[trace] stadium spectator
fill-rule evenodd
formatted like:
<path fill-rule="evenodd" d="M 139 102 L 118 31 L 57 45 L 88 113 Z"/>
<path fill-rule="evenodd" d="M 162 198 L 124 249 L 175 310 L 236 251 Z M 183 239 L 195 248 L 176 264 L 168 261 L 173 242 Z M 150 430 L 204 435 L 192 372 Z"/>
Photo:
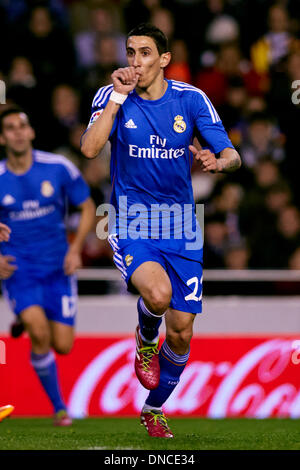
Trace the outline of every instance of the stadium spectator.
<path fill-rule="evenodd" d="M 43 91 L 39 87 L 33 71 L 33 67 L 30 61 L 25 57 L 20 57 L 18 56 L 13 59 L 8 72 L 7 79 L 7 96 L 24 109 L 31 112 L 31 113 L 35 118 L 40 110 L 40 106 L 43 96 Z"/>
<path fill-rule="evenodd" d="M 149 22 L 152 14 L 155 9 L 162 7 L 162 0 L 133 0 L 125 4 L 124 9 L 124 17 L 126 25 L 126 30 L 128 31 L 132 29 L 136 24 L 144 22 Z"/>
<path fill-rule="evenodd" d="M 235 243 L 240 242 L 241 238 L 239 223 L 239 210 L 242 198 L 244 194 L 242 188 L 239 184 L 227 182 L 222 185 L 219 194 L 212 198 L 212 201 L 211 205 L 217 213 L 222 213 L 224 216 L 224 222 L 227 228 L 227 235 L 228 243 Z"/>
<path fill-rule="evenodd" d="M 111 83 L 111 75 L 114 69 L 119 67 L 122 65 L 119 61 L 118 56 L 118 42 L 115 36 L 116 35 L 108 34 L 102 36 L 100 41 L 95 43 L 95 65 L 86 68 L 82 72 L 85 87 L 91 89 L 95 92 L 100 84 Z"/>
<path fill-rule="evenodd" d="M 90 26 L 88 30 L 77 33 L 74 39 L 78 60 L 79 67 L 84 68 L 90 68 L 96 66 L 99 62 L 98 51 L 98 47 L 103 38 L 112 37 L 116 43 L 115 62 L 123 66 L 126 62 L 126 52 L 124 46 L 124 41 L 125 37 L 121 31 L 121 24 L 122 20 L 119 16 L 118 10 L 115 9 L 111 4 L 107 2 L 90 10 Z"/>
<path fill-rule="evenodd" d="M 32 63 L 34 73 L 40 85 L 44 87 L 46 95 L 57 82 L 65 81 L 73 83 L 76 79 L 76 74 L 75 51 L 73 45 L 72 39 L 69 34 L 68 30 L 57 27 L 53 17 L 49 9 L 43 6 L 36 6 L 30 12 L 29 20 L 25 24 L 19 31 L 10 34 L 11 49 L 14 55 L 26 57 Z"/>
<path fill-rule="evenodd" d="M 174 39 L 171 43 L 171 48 L 170 46 L 172 57 L 171 61 L 166 70 L 165 76 L 167 78 L 185 82 L 191 82 L 192 78 L 191 70 L 189 65 L 188 54 L 186 44 L 183 40 L 179 39 Z"/>
<path fill-rule="evenodd" d="M 82 161 L 82 156 L 80 148 L 80 141 L 82 134 L 86 128 L 85 124 L 81 123 L 77 123 L 69 129 L 67 141 L 60 146 L 55 149 L 55 153 L 65 156 L 67 158 L 79 168 L 80 168 Z"/>
<path fill-rule="evenodd" d="M 48 9 L 61 27 L 68 27 L 69 21 L 69 14 L 67 8 L 62 0 L 44 0 L 40 1 L 32 0 L 10 0 L 6 1 L 2 1 L 3 7 L 5 10 L 6 17 L 9 24 L 15 24 L 20 26 L 24 20 L 30 13 L 31 9 L 37 6 L 37 4 L 42 5 Z"/>
<path fill-rule="evenodd" d="M 206 67 L 202 70 L 198 71 L 195 78 L 195 85 L 207 93 L 208 96 L 214 96 L 217 106 L 223 105 L 226 101 L 226 97 L 230 83 L 233 79 L 240 78 L 249 95 L 262 95 L 266 90 L 265 80 L 255 72 L 252 67 L 250 62 L 246 60 L 242 57 L 238 43 L 229 43 L 221 46 L 218 50 L 215 60 L 212 65 Z"/>
<path fill-rule="evenodd" d="M 226 249 L 228 245 L 228 232 L 227 227 L 225 221 L 225 215 L 221 213 L 212 213 L 214 214 L 205 217 L 204 238 L 203 263 L 207 269 L 219 269 L 225 267 L 225 255 Z"/>
<path fill-rule="evenodd" d="M 247 104 L 248 100 L 248 94 L 243 82 L 243 80 L 239 77 L 234 77 L 228 81 L 224 104 L 219 107 L 219 111 L 222 116 L 222 118 L 225 128 L 230 130 L 231 134 L 237 133 L 238 137 L 234 136 L 236 145 L 240 145 L 245 126 L 246 125 L 245 118 L 245 108 Z"/>
<path fill-rule="evenodd" d="M 242 142 L 239 148 L 243 159 L 243 163 L 249 168 L 255 167 L 259 161 L 263 160 L 267 157 L 278 164 L 282 162 L 285 157 L 285 153 L 281 134 L 278 128 L 274 123 L 274 121 L 266 112 L 252 114 L 249 119 L 249 126 Z"/>
<path fill-rule="evenodd" d="M 286 140 L 285 148 L 286 150 L 286 158 L 282 167 L 285 177 L 290 180 L 298 205 L 300 200 L 300 190 L 297 177 L 298 163 L 295 157 L 295 151 L 298 145 L 298 123 L 300 118 L 299 87 L 297 84 L 300 79 L 300 46 L 296 50 L 291 53 L 280 69 L 273 72 L 271 76 L 271 83 L 270 92 L 268 96 L 268 101 L 270 109 L 273 114 L 277 119 L 280 127 L 285 136 Z"/>
<path fill-rule="evenodd" d="M 87 160 L 81 162 L 81 167 L 83 176 L 90 188 L 92 198 L 97 208 L 102 204 L 109 202 L 110 191 L 109 176 L 109 159 L 105 152 L 101 155 L 101 159 Z M 107 239 L 102 239 L 97 236 L 96 229 L 96 224 L 97 224 L 106 217 L 97 217 L 95 224 L 94 230 L 90 231 L 83 249 L 82 255 L 84 264 L 87 266 L 113 266 L 112 252 Z M 107 291 L 108 285 L 102 283 L 102 287 L 101 292 Z"/>
<path fill-rule="evenodd" d="M 257 72 L 262 74 L 269 72 L 270 68 L 275 66 L 281 62 L 289 54 L 292 42 L 292 36 L 290 32 L 290 20 L 288 12 L 284 5 L 276 4 L 270 7 L 268 14 L 268 31 L 251 47 L 251 56 L 254 67 Z"/>
<path fill-rule="evenodd" d="M 167 37 L 171 44 L 171 42 L 174 36 L 175 30 L 175 24 L 173 15 L 171 11 L 171 10 L 164 8 L 154 8 L 151 10 L 150 23 L 152 24 L 162 31 Z"/>
<path fill-rule="evenodd" d="M 238 242 L 230 243 L 227 245 L 224 257 L 224 262 L 225 268 L 230 269 L 249 269 L 249 258 L 250 254 L 249 250 L 245 241 L 242 240 Z"/>
<path fill-rule="evenodd" d="M 281 210 L 292 202 L 292 196 L 291 191 L 288 184 L 283 180 L 282 180 L 269 187 L 265 195 L 265 204 L 269 211 L 273 213 L 278 214 Z"/>
<path fill-rule="evenodd" d="M 48 118 L 51 120 L 49 124 L 52 131 L 51 141 L 49 141 L 50 147 L 50 151 L 65 145 L 68 144 L 69 134 L 72 129 L 80 123 L 81 118 L 80 111 L 80 96 L 77 90 L 69 85 L 63 83 L 56 86 L 52 93 L 52 116 Z"/>

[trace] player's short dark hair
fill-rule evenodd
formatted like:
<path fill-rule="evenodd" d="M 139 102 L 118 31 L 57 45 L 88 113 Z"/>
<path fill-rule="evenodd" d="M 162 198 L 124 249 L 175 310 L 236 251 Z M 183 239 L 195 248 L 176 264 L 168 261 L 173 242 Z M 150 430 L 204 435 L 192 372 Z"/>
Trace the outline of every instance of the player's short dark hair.
<path fill-rule="evenodd" d="M 150 23 L 142 23 L 132 29 L 127 35 L 126 40 L 126 46 L 129 37 L 134 36 L 146 36 L 151 37 L 154 41 L 157 47 L 159 54 L 160 55 L 164 53 L 169 51 L 168 46 L 168 40 L 164 33 L 158 28 Z"/>
<path fill-rule="evenodd" d="M 3 126 L 3 122 L 6 117 L 13 114 L 17 114 L 22 113 L 26 115 L 29 122 L 29 118 L 26 112 L 21 108 L 17 106 L 12 106 L 8 108 L 7 108 L 3 111 L 0 114 L 0 133 L 2 133 Z"/>
<path fill-rule="evenodd" d="M 258 123 L 270 124 L 274 123 L 274 119 L 270 114 L 268 111 L 255 111 L 250 115 L 248 120 L 250 125 Z"/>

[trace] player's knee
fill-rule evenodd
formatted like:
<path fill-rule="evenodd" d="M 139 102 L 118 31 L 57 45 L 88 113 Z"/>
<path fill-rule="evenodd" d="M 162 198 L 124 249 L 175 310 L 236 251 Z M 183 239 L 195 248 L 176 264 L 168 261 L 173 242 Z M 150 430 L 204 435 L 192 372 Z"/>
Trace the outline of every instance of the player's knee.
<path fill-rule="evenodd" d="M 72 348 L 72 345 L 54 345 L 54 349 L 56 353 L 63 355 L 69 354 Z"/>
<path fill-rule="evenodd" d="M 45 328 L 32 328 L 29 332 L 29 334 L 31 341 L 34 346 L 40 347 L 44 347 L 46 348 L 50 346 L 50 338 L 49 331 Z"/>
<path fill-rule="evenodd" d="M 73 342 L 64 342 L 55 341 L 52 345 L 56 353 L 63 355 L 69 354 L 71 352 L 73 344 Z"/>
<path fill-rule="evenodd" d="M 149 304 L 150 308 L 151 311 L 158 314 L 162 314 L 166 311 L 169 306 L 171 299 L 172 293 L 169 287 L 165 286 L 161 285 L 163 286 L 157 286 L 152 289 L 149 293 L 148 298 L 146 298 L 146 302 Z"/>
<path fill-rule="evenodd" d="M 166 339 L 167 343 L 171 349 L 171 350 L 177 354 L 185 354 L 187 350 L 189 347 L 190 342 L 192 338 L 192 331 L 189 329 L 186 329 L 182 330 L 174 330 L 168 331 L 166 335 Z"/>

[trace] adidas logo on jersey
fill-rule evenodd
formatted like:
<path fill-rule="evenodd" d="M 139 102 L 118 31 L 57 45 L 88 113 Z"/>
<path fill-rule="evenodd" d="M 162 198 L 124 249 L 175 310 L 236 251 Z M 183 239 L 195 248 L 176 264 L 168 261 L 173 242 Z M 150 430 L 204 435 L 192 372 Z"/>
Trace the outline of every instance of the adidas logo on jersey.
<path fill-rule="evenodd" d="M 7 196 L 6 194 L 2 200 L 2 204 L 7 206 L 12 204 L 16 202 L 14 197 L 10 196 L 12 195 L 7 194 Z"/>
<path fill-rule="evenodd" d="M 129 119 L 128 122 L 125 123 L 125 127 L 128 128 L 137 128 L 137 127 L 132 119 Z"/>

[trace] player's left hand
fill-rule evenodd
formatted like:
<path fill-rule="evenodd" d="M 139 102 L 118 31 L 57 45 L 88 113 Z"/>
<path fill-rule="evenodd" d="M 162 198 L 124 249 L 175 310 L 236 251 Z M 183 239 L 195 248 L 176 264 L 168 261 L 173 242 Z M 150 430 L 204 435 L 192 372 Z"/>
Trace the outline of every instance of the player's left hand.
<path fill-rule="evenodd" d="M 64 263 L 64 271 L 66 275 L 71 275 L 75 273 L 77 269 L 79 269 L 82 265 L 82 261 L 80 253 L 76 250 L 72 249 L 72 247 L 71 246 L 65 256 Z"/>
<path fill-rule="evenodd" d="M 11 230 L 7 225 L 0 223 L 0 242 L 5 241 L 5 242 L 9 241 Z"/>
<path fill-rule="evenodd" d="M 218 165 L 218 161 L 216 158 L 214 153 L 213 153 L 208 149 L 204 149 L 198 150 L 195 146 L 191 145 L 189 145 L 189 150 L 193 153 L 194 157 L 200 164 L 200 168 L 201 168 L 203 172 L 208 172 L 210 171 L 215 172 L 219 171 Z"/>

